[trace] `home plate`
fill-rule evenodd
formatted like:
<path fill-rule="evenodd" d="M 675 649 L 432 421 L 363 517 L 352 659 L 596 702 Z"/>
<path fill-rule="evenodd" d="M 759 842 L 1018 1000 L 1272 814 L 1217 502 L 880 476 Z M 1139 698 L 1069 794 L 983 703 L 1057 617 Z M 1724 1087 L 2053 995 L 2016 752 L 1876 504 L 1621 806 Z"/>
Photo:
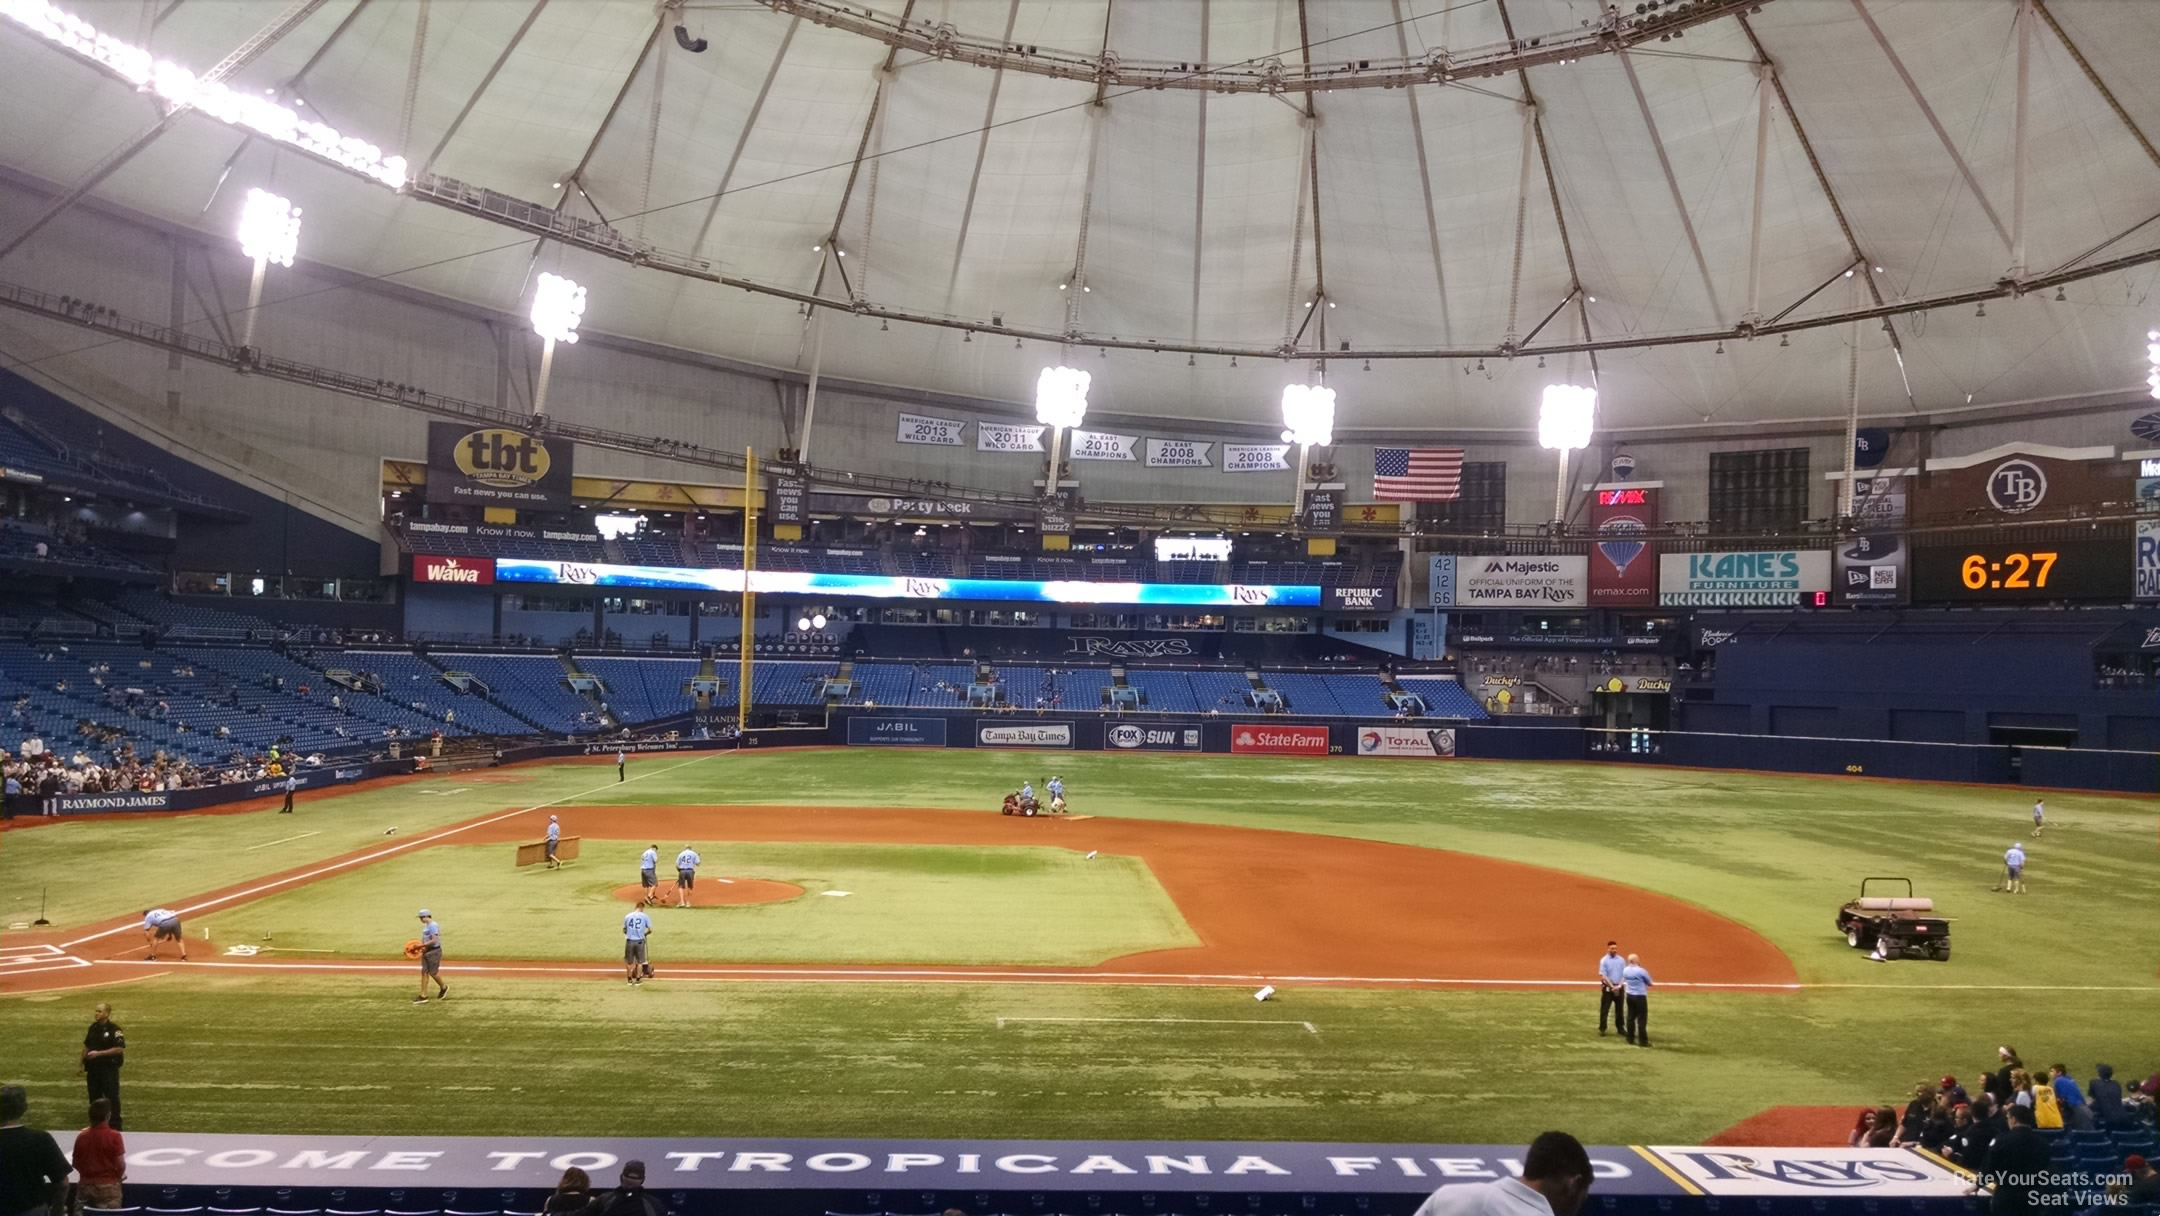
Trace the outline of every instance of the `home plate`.
<path fill-rule="evenodd" d="M 828 890 L 820 893 L 821 895 L 829 897 L 849 897 L 853 892 L 839 890 Z"/>

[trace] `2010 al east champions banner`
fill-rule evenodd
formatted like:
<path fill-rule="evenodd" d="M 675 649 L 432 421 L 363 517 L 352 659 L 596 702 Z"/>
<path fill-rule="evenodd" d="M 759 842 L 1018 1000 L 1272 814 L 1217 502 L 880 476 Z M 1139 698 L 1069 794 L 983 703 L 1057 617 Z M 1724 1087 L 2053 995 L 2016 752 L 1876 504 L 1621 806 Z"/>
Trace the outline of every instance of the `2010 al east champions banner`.
<path fill-rule="evenodd" d="M 1650 607 L 1658 602 L 1658 557 L 1655 543 L 1647 538 L 1659 524 L 1658 488 L 1630 486 L 1596 490 L 1591 501 L 1589 519 L 1595 536 L 1589 560 L 1589 604 L 1600 607 Z"/>

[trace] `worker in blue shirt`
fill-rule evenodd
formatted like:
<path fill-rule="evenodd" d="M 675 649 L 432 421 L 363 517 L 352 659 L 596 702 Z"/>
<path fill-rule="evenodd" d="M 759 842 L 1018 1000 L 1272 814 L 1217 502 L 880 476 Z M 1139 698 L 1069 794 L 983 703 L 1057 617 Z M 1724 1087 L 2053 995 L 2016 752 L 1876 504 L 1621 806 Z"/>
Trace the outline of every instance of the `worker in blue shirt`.
<path fill-rule="evenodd" d="M 1644 1047 L 1650 1046 L 1647 1027 L 1648 1015 L 1647 1004 L 1649 991 L 1654 982 L 1648 970 L 1640 965 L 1638 954 L 1628 954 L 1621 974 L 1627 1017 L 1623 1030 L 1629 1042 Z"/>
<path fill-rule="evenodd" d="M 561 863 L 557 855 L 560 841 L 560 826 L 556 816 L 550 815 L 546 838 L 546 860 L 549 869 L 561 869 Z"/>
<path fill-rule="evenodd" d="M 413 1003 L 426 1003 L 429 999 L 425 990 L 432 979 L 437 989 L 437 999 L 447 999 L 447 988 L 440 979 L 439 973 L 442 954 L 442 936 L 440 927 L 428 909 L 421 909 L 417 914 L 422 924 L 420 939 L 421 944 L 419 990 Z"/>
<path fill-rule="evenodd" d="M 658 901 L 659 895 L 657 888 L 657 844 L 652 844 L 642 853 L 640 859 L 640 883 L 643 894 L 642 901 L 648 907 Z"/>
<path fill-rule="evenodd" d="M 2026 857 L 2020 842 L 2015 842 L 2004 854 L 2006 871 L 2005 878 L 2001 889 L 2008 893 L 2025 893 L 2025 886 L 2022 873 L 2026 863 Z"/>
<path fill-rule="evenodd" d="M 1602 1037 L 1607 1033 L 1608 1017 L 1617 1017 L 1625 1034 L 1628 1025 L 1626 1008 L 1623 1002 L 1623 972 L 1626 964 L 1618 949 L 1616 941 L 1609 941 L 1606 952 L 1598 959 L 1597 967 L 1600 983 L 1599 1033 Z"/>
<path fill-rule="evenodd" d="M 693 847 L 686 846 L 678 855 L 676 862 L 678 877 L 677 891 L 679 908 L 690 907 L 690 895 L 694 885 L 696 868 L 701 863 L 701 857 Z"/>
<path fill-rule="evenodd" d="M 633 908 L 624 918 L 623 929 L 625 939 L 624 958 L 628 986 L 640 986 L 644 974 L 651 973 L 647 951 L 647 940 L 652 931 L 652 922 L 643 907 Z"/>

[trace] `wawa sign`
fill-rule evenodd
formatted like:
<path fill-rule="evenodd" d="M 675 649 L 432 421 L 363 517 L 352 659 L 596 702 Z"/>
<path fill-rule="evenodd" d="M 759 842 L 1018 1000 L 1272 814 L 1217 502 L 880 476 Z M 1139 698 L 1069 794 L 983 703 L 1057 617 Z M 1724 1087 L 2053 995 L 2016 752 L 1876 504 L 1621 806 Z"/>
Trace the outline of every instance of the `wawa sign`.
<path fill-rule="evenodd" d="M 413 578 L 415 582 L 474 585 L 492 585 L 496 579 L 493 558 L 459 557 L 444 557 L 415 555 L 413 559 Z"/>

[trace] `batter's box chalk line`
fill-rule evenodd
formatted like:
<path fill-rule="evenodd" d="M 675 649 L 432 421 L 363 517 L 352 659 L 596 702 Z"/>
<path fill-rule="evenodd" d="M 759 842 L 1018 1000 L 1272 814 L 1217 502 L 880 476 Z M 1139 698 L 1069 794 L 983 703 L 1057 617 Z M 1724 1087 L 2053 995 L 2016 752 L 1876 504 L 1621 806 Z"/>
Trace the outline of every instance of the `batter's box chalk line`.
<path fill-rule="evenodd" d="M 1313 1022 L 1292 1019 L 1194 1018 L 1168 1016 L 1158 1017 L 1102 1017 L 1002 1016 L 995 1019 L 997 1029 L 1005 1029 L 1010 1025 L 1030 1023 L 1067 1024 L 1169 1024 L 1192 1025 L 1290 1026 L 1303 1028 L 1308 1033 L 1316 1035 L 1320 1032 Z"/>
<path fill-rule="evenodd" d="M 822 896 L 829 897 L 843 898 L 851 896 L 852 892 L 841 890 L 828 890 L 820 893 Z"/>

